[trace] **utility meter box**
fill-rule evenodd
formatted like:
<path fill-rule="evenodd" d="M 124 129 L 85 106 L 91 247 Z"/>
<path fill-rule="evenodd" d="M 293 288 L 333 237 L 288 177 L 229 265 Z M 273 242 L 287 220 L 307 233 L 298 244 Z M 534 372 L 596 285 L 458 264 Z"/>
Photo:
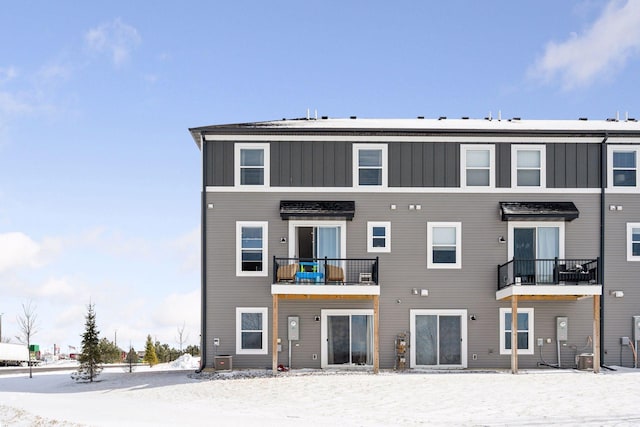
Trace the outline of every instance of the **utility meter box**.
<path fill-rule="evenodd" d="M 288 340 L 291 341 L 298 341 L 299 339 L 299 316 L 289 316 L 288 319 Z"/>
<path fill-rule="evenodd" d="M 639 341 L 640 341 L 640 316 L 633 316 L 633 336 L 634 342 Z"/>
<path fill-rule="evenodd" d="M 567 341 L 568 339 L 568 318 L 566 317 L 556 317 L 557 329 L 557 335 L 556 337 L 557 341 Z"/>

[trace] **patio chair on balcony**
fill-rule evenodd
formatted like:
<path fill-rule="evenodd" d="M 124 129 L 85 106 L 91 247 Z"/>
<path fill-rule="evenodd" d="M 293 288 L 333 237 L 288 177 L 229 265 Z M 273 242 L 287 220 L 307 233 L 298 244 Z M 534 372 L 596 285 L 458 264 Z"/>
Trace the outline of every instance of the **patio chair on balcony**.
<path fill-rule="evenodd" d="M 277 282 L 294 282 L 296 278 L 296 273 L 298 270 L 298 263 L 293 263 L 288 265 L 280 266 L 277 271 Z"/>
<path fill-rule="evenodd" d="M 339 282 L 343 283 L 345 278 L 344 274 L 344 270 L 341 267 L 328 264 L 326 266 L 326 272 L 327 282 Z"/>

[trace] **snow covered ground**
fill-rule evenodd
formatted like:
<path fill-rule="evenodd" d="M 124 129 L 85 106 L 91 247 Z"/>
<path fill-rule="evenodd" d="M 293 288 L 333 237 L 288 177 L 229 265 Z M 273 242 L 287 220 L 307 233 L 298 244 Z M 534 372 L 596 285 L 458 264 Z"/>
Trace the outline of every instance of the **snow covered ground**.
<path fill-rule="evenodd" d="M 378 375 L 362 372 L 349 372 L 296 370 L 273 377 L 267 371 L 242 371 L 194 376 L 195 360 L 183 360 L 177 363 L 138 368 L 134 373 L 125 372 L 122 368 L 107 368 L 95 383 L 76 383 L 70 379 L 70 372 L 36 373 L 31 380 L 24 374 L 0 374 L 0 426 L 56 426 L 189 425 L 331 426 L 448 425 L 530 425 L 631 426 L 640 424 L 640 369 L 621 368 L 597 374 L 582 371 L 532 370 L 513 375 L 506 372 L 382 372 Z"/>

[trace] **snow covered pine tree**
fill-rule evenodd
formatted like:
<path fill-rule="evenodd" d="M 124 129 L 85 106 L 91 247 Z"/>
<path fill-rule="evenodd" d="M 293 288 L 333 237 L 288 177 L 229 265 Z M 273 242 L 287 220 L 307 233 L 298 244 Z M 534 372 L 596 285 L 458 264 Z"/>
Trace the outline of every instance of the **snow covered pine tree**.
<path fill-rule="evenodd" d="M 89 303 L 88 312 L 86 316 L 85 331 L 82 335 L 82 350 L 78 357 L 80 364 L 78 371 L 71 374 L 71 378 L 77 381 L 92 382 L 102 372 L 101 359 L 101 355 L 99 349 L 99 332 L 96 327 L 96 317 L 93 305 Z"/>

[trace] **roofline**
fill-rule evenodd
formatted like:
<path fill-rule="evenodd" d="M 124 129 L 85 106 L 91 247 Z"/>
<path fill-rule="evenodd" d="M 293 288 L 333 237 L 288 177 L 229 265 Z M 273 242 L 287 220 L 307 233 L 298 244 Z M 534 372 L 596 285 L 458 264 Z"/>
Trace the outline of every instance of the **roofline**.
<path fill-rule="evenodd" d="M 522 120 L 518 119 L 500 120 L 478 119 L 311 119 L 300 118 L 287 120 L 226 124 L 189 128 L 191 134 L 198 147 L 200 147 L 200 137 L 208 135 L 294 135 L 299 134 L 321 136 L 406 136 L 421 137 L 448 135 L 453 136 L 507 136 L 511 137 L 539 135 L 558 137 L 595 137 L 600 138 L 606 134 L 611 137 L 622 136 L 640 136 L 640 123 L 633 119 L 625 121 L 605 120 L 592 121 L 580 120 Z M 394 126 L 394 122 L 400 124 L 405 124 L 405 126 Z M 416 126 L 406 126 L 407 122 Z"/>

